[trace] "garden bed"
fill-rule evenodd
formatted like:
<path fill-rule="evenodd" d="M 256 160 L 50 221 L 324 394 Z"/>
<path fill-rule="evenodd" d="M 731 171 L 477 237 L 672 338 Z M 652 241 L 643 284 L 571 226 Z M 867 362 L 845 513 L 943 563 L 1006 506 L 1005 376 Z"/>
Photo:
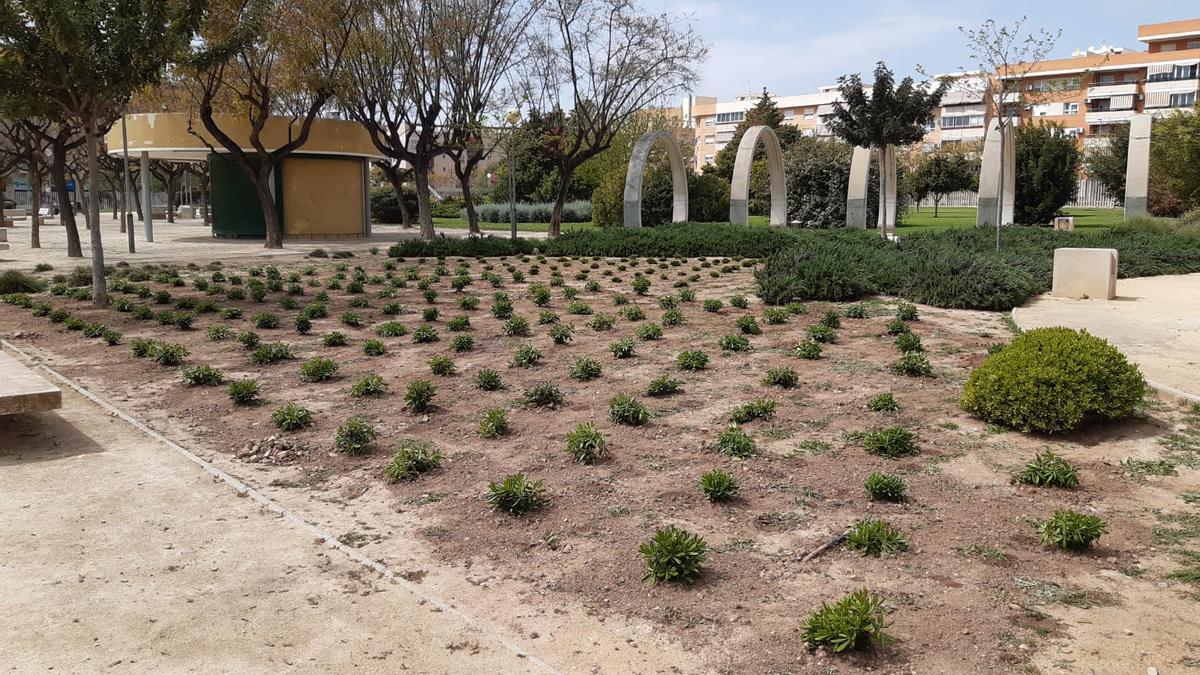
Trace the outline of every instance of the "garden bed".
<path fill-rule="evenodd" d="M 932 372 L 927 377 L 896 373 L 895 301 L 874 298 L 861 304 L 865 318 L 849 318 L 847 304 L 814 303 L 774 312 L 775 325 L 753 295 L 752 261 L 721 259 L 460 259 L 434 260 L 367 258 L 295 262 L 277 269 L 178 269 L 140 271 L 124 275 L 110 309 L 98 310 L 85 300 L 39 294 L 31 298 L 121 333 L 113 347 L 18 307 L 0 305 L 0 318 L 18 344 L 53 356 L 56 365 L 164 428 L 184 427 L 195 440 L 277 488 L 325 494 L 347 511 L 365 554 L 385 558 L 413 548 L 476 578 L 498 577 L 519 590 L 502 622 L 516 626 L 521 612 L 554 612 L 560 605 L 582 606 L 598 617 L 633 616 L 682 641 L 715 669 L 749 672 L 808 670 L 843 664 L 863 668 L 969 672 L 1015 670 L 1072 633 L 1063 612 L 1141 603 L 1174 568 L 1170 552 L 1200 538 L 1200 516 L 1180 496 L 1198 491 L 1191 449 L 1180 450 L 1171 476 L 1159 477 L 1122 460 L 1159 460 L 1164 438 L 1193 438 L 1176 406 L 1156 403 L 1133 421 L 1063 437 L 1036 437 L 990 428 L 964 414 L 956 403 L 964 380 L 992 345 L 1010 339 L 1000 314 L 925 309 L 906 327 L 919 337 Z M 840 658 L 806 648 L 801 635 L 808 614 L 860 587 L 882 595 L 896 645 Z M 701 535 L 711 549 L 696 585 L 649 584 L 638 547 L 667 524 Z M 1110 529 L 1091 552 L 1069 553 L 1041 547 L 1032 522 L 1067 508 L 1103 516 Z M 909 549 L 893 556 L 865 557 L 839 546 L 806 563 L 800 558 L 865 517 L 882 518 L 902 532 Z M 516 518 L 488 506 L 488 484 L 517 472 L 545 482 L 546 507 Z M 1079 469 L 1080 487 L 1064 490 L 1013 485 L 1009 478 L 1046 447 L 1065 457 Z M 130 353 L 136 337 L 183 345 L 183 368 L 206 364 L 222 371 L 221 386 L 186 385 L 180 370 Z M 384 476 L 392 451 L 403 439 L 430 440 L 442 454 L 441 467 L 391 484 Z M 763 398 L 775 402 L 774 414 L 740 425 L 757 446 L 747 459 L 722 455 L 715 447 L 735 408 Z M 864 432 L 899 426 L 915 433 L 918 453 L 891 460 L 864 448 Z M 608 453 L 593 465 L 576 464 L 565 450 L 567 433 L 591 421 L 605 437 Z M 335 432 L 354 415 L 380 432 L 369 453 L 354 456 L 335 451 Z M 741 489 L 729 503 L 709 503 L 696 483 L 713 468 L 731 473 Z M 871 500 L 862 486 L 873 472 L 903 478 L 909 498 L 897 504 Z M 255 330 L 263 343 L 286 342 L 294 358 L 256 365 L 236 336 Z M 184 331 L 134 313 L 203 310 L 205 301 L 242 311 L 236 319 L 200 311 Z M 799 358 L 794 350 L 832 310 L 842 315 L 819 359 Z M 647 424 L 632 427 L 610 420 L 610 399 L 632 395 L 649 410 Z M 291 402 L 312 412 L 312 425 L 285 434 L 272 425 L 272 412 Z M 505 335 L 506 319 L 493 316 L 494 292 L 508 294 L 514 315 L 528 319 L 530 337 Z M 234 406 L 224 384 L 247 377 L 258 381 L 260 404 Z M 560 388 L 562 404 L 541 408 L 524 402 L 525 391 L 548 381 Z M 347 493 L 386 489 L 393 513 L 358 508 Z M 492 409 L 505 409 L 509 429 L 494 439 L 478 435 L 480 419 Z M 425 411 L 405 406 L 406 389 L 418 379 L 437 389 Z M 307 335 L 296 333 L 293 321 L 322 291 L 329 296 Z M 331 358 L 338 371 L 325 381 L 302 376 L 300 366 L 314 357 Z M 380 375 L 388 390 L 379 397 L 353 397 L 348 389 L 366 375 Z M 548 310 L 574 329 L 568 342 L 557 345 L 538 316 Z M 262 441 L 280 434 L 290 439 L 285 462 L 264 461 Z M 707 367 L 689 372 L 678 367 L 678 355 L 690 349 L 707 353 Z M 569 374 L 583 356 L 600 364 L 600 376 L 581 382 Z M 505 388 L 481 392 L 474 379 L 481 369 L 497 370 Z M 649 383 L 663 375 L 681 382 L 673 395 L 648 396 Z M 510 367 L 517 350 L 530 343 L 542 356 L 533 367 Z M 1153 638 L 1180 659 L 1189 648 L 1169 630 Z M 792 368 L 795 387 L 764 384 L 769 369 Z M 873 412 L 867 402 L 891 392 L 900 410 Z M 429 359 L 452 358 L 454 375 L 431 375 Z M 264 301 L 228 298 L 235 287 L 251 298 L 255 279 L 265 285 Z M 551 293 L 546 307 L 535 304 L 530 284 L 541 282 Z M 744 326 L 749 351 L 722 350 Z M 456 353 L 450 345 L 458 335 L 472 335 L 472 349 Z M 619 359 L 609 347 L 628 338 L 634 355 Z M 254 316 L 274 314 L 278 328 L 254 328 Z M 325 346 L 323 337 L 336 330 L 347 336 L 345 346 Z M 380 337 L 377 327 L 393 320 L 405 334 Z M 438 340 L 413 343 L 421 325 L 430 325 Z M 1172 580 L 1172 601 L 1196 590 Z M 365 355 L 368 340 L 382 341 L 386 354 Z M 662 328 L 661 339 L 640 339 L 651 322 Z M 644 296 L 633 289 L 639 271 L 651 284 Z M 208 339 L 213 325 L 229 327 L 227 339 Z M 452 331 L 450 320 L 467 315 L 470 329 Z M 1116 593 L 1100 582 L 1114 574 L 1123 581 Z M 361 292 L 353 292 L 355 266 L 363 267 Z M 1162 527 L 1183 532 L 1164 545 Z M 478 297 L 475 309 L 459 308 L 463 297 Z M 455 292 L 452 280 L 462 275 L 471 283 Z M 347 311 L 357 313 L 359 326 L 343 323 Z"/>

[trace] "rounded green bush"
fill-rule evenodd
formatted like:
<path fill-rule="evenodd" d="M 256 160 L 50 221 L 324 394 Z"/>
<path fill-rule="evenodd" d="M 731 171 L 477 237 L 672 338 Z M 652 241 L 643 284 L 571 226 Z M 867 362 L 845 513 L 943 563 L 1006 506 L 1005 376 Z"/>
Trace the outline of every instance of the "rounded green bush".
<path fill-rule="evenodd" d="M 1138 368 L 1113 346 L 1089 333 L 1066 328 L 1039 328 L 1023 333 L 1001 351 L 988 357 L 968 378 L 960 402 L 963 408 L 987 421 L 1028 432 L 1033 431 L 1050 433 L 1071 431 L 1091 419 L 1119 419 L 1130 415 L 1143 396 L 1146 383 Z"/>

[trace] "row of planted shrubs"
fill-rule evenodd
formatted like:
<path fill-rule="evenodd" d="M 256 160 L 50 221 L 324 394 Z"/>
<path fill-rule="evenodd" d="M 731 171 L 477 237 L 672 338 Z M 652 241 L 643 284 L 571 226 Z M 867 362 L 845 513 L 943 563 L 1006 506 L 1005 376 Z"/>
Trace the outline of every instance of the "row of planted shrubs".
<path fill-rule="evenodd" d="M 938 307 L 998 310 L 1009 309 L 1050 288 L 1055 247 L 1115 247 L 1120 253 L 1120 276 L 1133 277 L 1200 272 L 1200 238 L 1145 228 L 1121 227 L 1101 232 L 1057 232 L 1043 228 L 1013 227 L 1003 230 L 1001 251 L 995 251 L 995 231 L 975 228 L 918 233 L 903 237 L 897 245 L 884 242 L 873 232 L 856 230 L 802 230 L 710 224 L 684 224 L 632 230 L 621 228 L 571 232 L 547 241 L 517 240 L 493 237 L 401 242 L 388 251 L 394 258 L 447 255 L 499 256 L 539 252 L 550 255 L 689 257 L 710 256 L 766 258 L 766 264 L 756 275 L 759 295 L 769 304 L 786 304 L 794 300 L 843 301 L 882 292 Z"/>
<path fill-rule="evenodd" d="M 517 218 L 519 223 L 549 223 L 551 219 L 553 203 L 517 203 L 516 208 Z M 511 221 L 511 211 L 509 203 L 494 203 L 476 205 L 476 214 L 481 222 L 496 223 L 507 223 Z M 586 201 L 565 202 L 561 219 L 563 223 L 590 223 L 592 219 L 592 207 L 590 202 Z"/>

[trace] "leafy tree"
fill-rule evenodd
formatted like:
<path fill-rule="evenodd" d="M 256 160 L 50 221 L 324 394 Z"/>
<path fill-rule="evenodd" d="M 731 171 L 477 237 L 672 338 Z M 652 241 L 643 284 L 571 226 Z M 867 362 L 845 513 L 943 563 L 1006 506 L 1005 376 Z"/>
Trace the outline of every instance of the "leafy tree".
<path fill-rule="evenodd" d="M 962 155 L 943 152 L 938 152 L 930 156 L 909 175 L 909 186 L 913 197 L 918 201 L 927 196 L 932 196 L 934 203 L 934 218 L 938 217 L 938 208 L 941 200 L 949 194 L 957 191 L 977 189 L 978 181 L 978 165 Z"/>
<path fill-rule="evenodd" d="M 1105 143 L 1097 144 L 1087 150 L 1083 163 L 1089 177 L 1099 182 L 1108 194 L 1121 204 L 1125 195 L 1129 139 L 1129 125 L 1117 125 L 1108 136 Z"/>
<path fill-rule="evenodd" d="M 1076 196 L 1081 156 L 1076 139 L 1066 134 L 1061 124 L 1018 126 L 1015 137 L 1016 167 L 1015 222 L 1024 224 L 1047 225 Z"/>
<path fill-rule="evenodd" d="M 788 202 L 788 220 L 802 228 L 826 229 L 844 226 L 846 217 L 846 195 L 853 149 L 843 142 L 802 136 L 786 151 L 784 156 Z M 870 168 L 870 179 L 868 184 L 867 207 L 869 211 L 878 207 L 878 167 L 874 162 Z M 905 200 L 903 191 L 898 191 L 897 215 L 902 213 Z"/>
<path fill-rule="evenodd" d="M 1183 210 L 1191 210 L 1200 207 L 1200 105 L 1191 112 L 1178 111 L 1167 117 L 1155 121 L 1152 132 L 1151 153 L 1152 175 L 1157 177 L 1162 187 L 1180 202 Z"/>
<path fill-rule="evenodd" d="M 781 145 L 786 151 L 801 135 L 797 127 L 784 124 L 784 116 L 765 88 L 754 107 L 747 111 L 744 120 L 737 125 L 732 138 L 716 155 L 712 165 L 704 169 L 706 173 L 713 173 L 731 182 L 738 148 L 746 130 L 754 126 L 767 126 L 773 129 L 778 137 Z M 761 147 L 756 150 L 755 163 L 763 160 L 765 151 Z"/>
<path fill-rule="evenodd" d="M 134 92 L 159 80 L 165 65 L 185 47 L 193 34 L 204 6 L 202 0 L 70 0 L 7 0 L 0 4 L 0 93 L 0 111 L 19 117 L 36 117 L 62 121 L 83 130 L 90 197 L 88 205 L 92 259 L 93 299 L 100 308 L 107 304 L 103 249 L 99 219 L 99 158 L 101 134 L 110 127 Z"/>
<path fill-rule="evenodd" d="M 905 77 L 897 87 L 893 72 L 882 62 L 878 62 L 874 72 L 874 82 L 869 96 L 865 90 L 860 74 L 853 74 L 839 78 L 840 100 L 834 102 L 832 115 L 827 123 L 831 133 L 854 146 L 883 149 L 890 145 L 899 146 L 920 142 L 924 137 L 927 126 L 933 122 L 934 114 L 950 84 L 949 79 L 943 79 L 935 86 L 918 85 L 911 77 Z M 886 174 L 880 173 L 880 194 L 887 193 Z M 886 235 L 888 223 L 882 223 L 881 234 Z"/>

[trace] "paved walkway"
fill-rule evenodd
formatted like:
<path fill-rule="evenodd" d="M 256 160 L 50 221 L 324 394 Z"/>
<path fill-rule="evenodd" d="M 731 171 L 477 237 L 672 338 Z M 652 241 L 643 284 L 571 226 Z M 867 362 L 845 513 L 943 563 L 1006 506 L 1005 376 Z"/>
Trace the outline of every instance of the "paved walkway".
<path fill-rule="evenodd" d="M 451 613 L 440 611 L 404 588 L 378 578 L 302 530 L 213 479 L 191 462 L 68 388 L 62 411 L 0 417 L 0 636 L 0 672 L 92 672 L 116 669 L 132 672 L 401 672 L 529 672 L 536 666 Z"/>
<path fill-rule="evenodd" d="M 1200 274 L 1119 279 L 1116 300 L 1070 300 L 1043 295 L 1013 311 L 1013 318 L 1022 329 L 1051 326 L 1064 326 L 1085 330 L 1108 340 L 1139 365 L 1148 380 L 1161 389 L 1200 401 Z"/>

